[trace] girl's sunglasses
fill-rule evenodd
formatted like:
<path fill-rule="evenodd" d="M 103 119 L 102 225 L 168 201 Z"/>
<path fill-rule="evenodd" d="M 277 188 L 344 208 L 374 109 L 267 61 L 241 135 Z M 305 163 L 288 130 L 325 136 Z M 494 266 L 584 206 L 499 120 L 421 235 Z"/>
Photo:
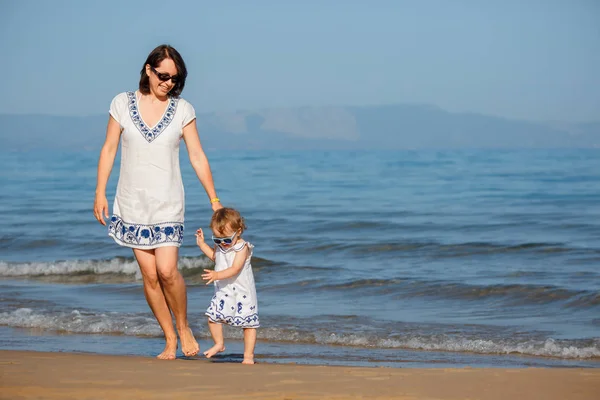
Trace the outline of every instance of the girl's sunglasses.
<path fill-rule="evenodd" d="M 155 68 L 151 66 L 151 69 L 158 78 L 160 81 L 167 82 L 165 81 L 171 80 L 173 84 L 177 84 L 179 79 L 178 75 L 172 76 L 168 74 L 158 72 Z"/>
<path fill-rule="evenodd" d="M 232 243 L 234 238 L 237 234 L 239 232 L 235 232 L 232 236 L 228 237 L 215 237 L 213 234 L 212 238 L 213 242 L 218 245 L 222 243 L 225 244 L 230 244 Z"/>

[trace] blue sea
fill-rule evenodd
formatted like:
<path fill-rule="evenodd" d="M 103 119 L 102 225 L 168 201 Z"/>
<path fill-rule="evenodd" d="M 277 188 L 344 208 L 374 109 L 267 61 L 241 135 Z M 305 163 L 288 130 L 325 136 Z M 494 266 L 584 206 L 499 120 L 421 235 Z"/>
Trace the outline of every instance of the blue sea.
<path fill-rule="evenodd" d="M 255 245 L 253 267 L 257 285 L 261 324 L 256 352 L 259 362 L 399 367 L 600 367 L 600 149 L 581 150 L 455 150 L 357 151 L 207 151 L 219 195 L 225 205 L 239 208 L 249 225 L 244 237 Z M 130 249 L 117 246 L 92 216 L 98 151 L 1 152 L 0 157 L 0 349 L 7 349 L 154 356 L 164 348 L 161 332 L 145 301 L 139 273 Z M 200 279 L 203 268 L 212 266 L 195 245 L 194 232 L 199 226 L 207 230 L 211 214 L 207 198 L 182 149 L 182 170 L 186 192 L 186 228 L 179 267 L 188 285 L 189 320 L 203 350 L 211 345 L 204 313 L 214 290 Z M 230 328 L 225 330 L 228 350 L 217 362 L 240 361 L 243 347 L 241 330 Z M 108 195 L 111 206 L 119 170 L 118 158 L 109 181 Z"/>

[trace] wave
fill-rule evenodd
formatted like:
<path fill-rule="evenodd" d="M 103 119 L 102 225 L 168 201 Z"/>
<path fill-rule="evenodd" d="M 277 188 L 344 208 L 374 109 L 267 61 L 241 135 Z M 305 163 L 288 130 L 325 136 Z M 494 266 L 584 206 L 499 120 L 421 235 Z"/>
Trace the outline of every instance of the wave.
<path fill-rule="evenodd" d="M 333 284 L 323 283 L 323 279 L 311 279 L 302 281 L 269 286 L 266 290 L 305 291 L 309 290 L 320 291 L 336 291 L 359 290 L 361 295 L 374 292 L 379 295 L 390 295 L 401 298 L 416 297 L 429 297 L 470 301 L 475 300 L 503 299 L 516 305 L 536 305 L 560 302 L 566 307 L 586 308 L 600 306 L 600 292 L 591 290 L 572 290 L 550 285 L 513 284 L 476 285 L 445 281 L 426 281 L 409 278 L 396 278 L 394 279 L 357 279 Z"/>
<path fill-rule="evenodd" d="M 571 253 L 595 255 L 600 255 L 600 250 L 596 249 L 571 247 L 562 243 L 544 242 L 529 242 L 513 244 L 504 244 L 485 242 L 443 243 L 431 241 L 408 241 L 404 242 L 395 242 L 371 244 L 360 244 L 352 246 L 353 252 L 359 254 L 373 252 L 381 253 L 392 252 L 402 252 L 414 250 L 422 251 L 427 250 L 430 257 L 435 258 L 447 258 L 477 255 L 489 255 L 522 253 Z"/>
<path fill-rule="evenodd" d="M 142 279 L 137 263 L 133 257 L 116 257 L 109 259 L 74 260 L 67 260 L 51 262 L 10 262 L 0 261 L 0 278 L 35 278 L 57 282 L 102 283 L 116 283 L 137 281 Z M 185 278 L 199 278 L 205 268 L 211 268 L 215 264 L 206 257 L 179 257 L 178 267 Z M 258 272 L 263 268 L 267 269 L 279 264 L 269 260 L 258 257 L 253 257 L 253 269 Z M 302 269 L 311 267 L 298 267 Z"/>
<path fill-rule="evenodd" d="M 25 250 L 44 249 L 51 248 L 59 246 L 63 243 L 60 239 L 33 239 L 26 241 L 12 237 L 0 237 L 0 249 L 10 249 L 11 251 L 20 250 Z"/>
<path fill-rule="evenodd" d="M 459 334 L 429 333 L 431 329 L 422 329 L 423 333 L 417 333 L 414 328 L 405 334 L 393 334 L 383 331 L 379 334 L 370 329 L 360 332 L 359 328 L 348 332 L 334 331 L 330 324 L 325 323 L 312 326 L 303 323 L 301 327 L 291 327 L 287 324 L 281 327 L 276 326 L 259 329 L 259 340 L 286 343 L 330 345 L 384 349 L 398 349 L 472 353 L 496 355 L 511 354 L 531 356 L 552 357 L 564 359 L 600 359 L 600 339 L 561 340 L 552 338 L 521 338 L 517 335 L 508 335 L 504 338 L 486 337 L 482 332 L 479 337 L 472 333 Z M 154 319 L 149 314 L 98 313 L 75 310 L 68 312 L 51 312 L 35 311 L 29 308 L 22 308 L 9 312 L 0 313 L 0 325 L 18 328 L 28 328 L 75 334 L 101 334 L 155 337 L 162 337 L 162 331 Z M 225 329 L 225 337 L 232 339 L 242 339 L 241 330 Z M 203 325 L 194 326 L 195 336 L 209 338 L 210 334 Z"/>
<path fill-rule="evenodd" d="M 104 275 L 104 281 L 110 281 L 110 276 L 115 280 L 122 281 L 119 277 L 131 280 L 141 280 L 141 275 L 137 263 L 132 257 L 114 257 L 116 258 L 101 260 L 68 260 L 52 262 L 34 262 L 18 263 L 0 261 L 0 277 L 17 277 L 21 278 L 32 277 L 54 277 L 67 279 L 72 278 L 91 277 L 96 276 L 101 279 Z M 178 268 L 184 271 L 188 270 L 202 269 L 212 265 L 211 261 L 204 257 L 180 257 Z"/>
<path fill-rule="evenodd" d="M 301 279 L 317 270 L 322 271 L 328 268 L 307 266 L 293 266 L 293 272 L 302 272 L 297 279 L 288 280 L 284 283 L 272 283 L 262 290 L 295 292 L 300 291 L 341 291 L 356 290 L 362 295 L 372 294 L 393 296 L 398 298 L 417 297 L 427 297 L 473 301 L 500 299 L 515 305 L 536 305 L 560 302 L 564 307 L 583 308 L 596 307 L 600 305 L 600 292 L 592 290 L 572 290 L 550 285 L 512 284 L 478 285 L 447 281 L 429 281 L 410 278 L 378 279 L 357 279 L 334 283 L 321 279 Z M 39 262 L 17 263 L 0 261 L 0 278 L 32 278 L 55 282 L 100 283 L 115 283 L 141 281 L 141 275 L 136 261 L 131 257 L 116 257 L 111 259 L 97 260 L 70 260 L 51 262 Z M 205 257 L 180 257 L 179 268 L 189 284 L 203 283 L 201 276 L 203 269 L 212 267 L 214 263 Z M 258 272 L 266 273 L 280 271 L 272 267 L 281 265 L 268 259 L 256 258 L 253 262 L 253 268 Z M 597 275 L 589 273 L 589 278 L 592 279 Z"/>

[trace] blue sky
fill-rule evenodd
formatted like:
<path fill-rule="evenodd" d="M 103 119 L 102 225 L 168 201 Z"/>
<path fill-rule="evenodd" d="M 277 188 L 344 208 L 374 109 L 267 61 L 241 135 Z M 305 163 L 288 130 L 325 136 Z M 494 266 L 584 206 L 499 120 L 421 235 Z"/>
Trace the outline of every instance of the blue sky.
<path fill-rule="evenodd" d="M 600 121 L 600 0 L 403 0 L 203 1 L 64 1 L 0 0 L 0 75 L 3 79 L 0 113 L 38 113 L 58 115 L 85 115 L 106 113 L 111 98 L 119 92 L 136 88 L 141 66 L 150 50 L 160 43 L 169 43 L 182 52 L 190 74 L 183 95 L 200 111 L 222 111 L 270 107 L 412 103 L 434 104 L 450 111 L 465 111 L 532 120 Z"/>

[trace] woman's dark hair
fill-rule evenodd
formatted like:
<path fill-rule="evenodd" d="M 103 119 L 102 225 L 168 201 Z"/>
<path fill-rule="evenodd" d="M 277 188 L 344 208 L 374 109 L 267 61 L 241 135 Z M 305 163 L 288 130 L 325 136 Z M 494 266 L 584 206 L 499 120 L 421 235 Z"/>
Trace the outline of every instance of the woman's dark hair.
<path fill-rule="evenodd" d="M 157 68 L 162 61 L 166 59 L 171 59 L 174 63 L 176 67 L 178 80 L 169 93 L 169 95 L 176 98 L 179 97 L 184 88 L 187 75 L 187 70 L 183 59 L 177 50 L 166 43 L 155 48 L 148 56 L 140 72 L 139 90 L 142 94 L 150 94 L 149 77 L 146 72 L 146 65 L 149 65 L 154 68 Z"/>

